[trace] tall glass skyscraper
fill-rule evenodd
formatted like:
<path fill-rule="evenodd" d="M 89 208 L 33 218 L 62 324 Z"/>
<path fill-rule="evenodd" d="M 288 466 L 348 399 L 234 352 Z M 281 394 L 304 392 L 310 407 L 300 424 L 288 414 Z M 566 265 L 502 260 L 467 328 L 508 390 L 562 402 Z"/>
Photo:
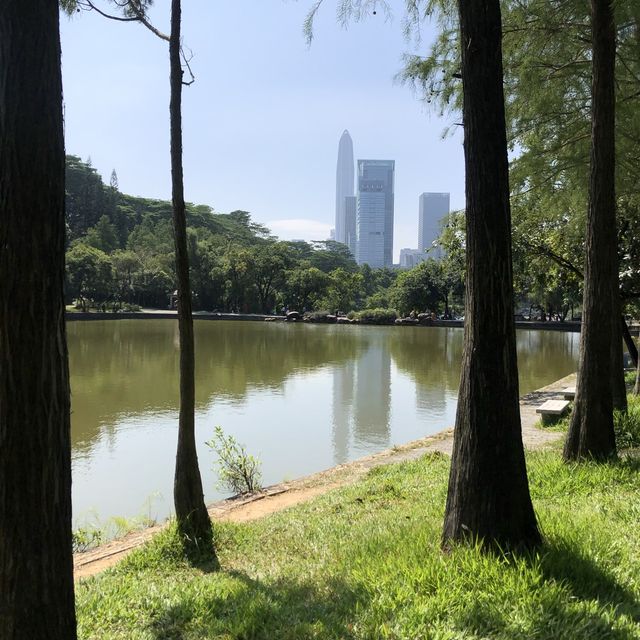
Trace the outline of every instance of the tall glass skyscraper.
<path fill-rule="evenodd" d="M 419 198 L 419 213 L 418 250 L 425 251 L 431 248 L 433 241 L 437 239 L 440 233 L 441 220 L 450 213 L 450 193 L 422 193 Z M 442 257 L 441 250 L 432 251 L 429 255 L 438 259 Z"/>
<path fill-rule="evenodd" d="M 372 267 L 380 267 L 393 266 L 394 185 L 395 160 L 358 160 L 358 168 L 357 179 L 358 183 L 356 225 L 356 260 L 358 264 L 368 264 Z"/>
<path fill-rule="evenodd" d="M 356 232 L 357 212 L 357 196 L 345 196 L 345 223 L 346 227 L 345 242 L 354 258 L 356 254 L 356 242 L 357 236 Z"/>
<path fill-rule="evenodd" d="M 344 244 L 348 244 L 346 221 L 345 198 L 354 195 L 354 166 L 353 143 L 348 130 L 344 130 L 339 142 L 336 176 L 336 201 L 335 224 L 335 240 Z"/>

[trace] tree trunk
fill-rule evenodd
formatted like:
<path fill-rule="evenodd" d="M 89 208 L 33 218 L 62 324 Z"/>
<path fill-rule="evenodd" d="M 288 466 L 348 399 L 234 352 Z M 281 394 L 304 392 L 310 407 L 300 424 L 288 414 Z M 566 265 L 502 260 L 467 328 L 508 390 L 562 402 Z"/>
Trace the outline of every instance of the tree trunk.
<path fill-rule="evenodd" d="M 4 0 L 0 9 L 0 430 L 0 637 L 4 640 L 72 640 L 76 638 L 71 531 L 71 484 L 69 384 L 63 296 L 64 262 L 64 152 L 58 11 L 58 0 Z"/>
<path fill-rule="evenodd" d="M 533 547 L 541 542 L 529 493 L 521 432 L 513 305 L 511 240 L 507 153 L 504 110 L 500 7 L 498 0 L 459 0 L 462 53 L 464 144 L 466 179 L 467 282 L 465 304 L 465 331 L 462 370 L 443 534 L 443 545 L 446 549 L 453 541 L 480 540 L 484 546 L 504 549 Z"/>
<path fill-rule="evenodd" d="M 190 553 L 197 551 L 215 555 L 213 547 L 211 522 L 205 504 L 195 442 L 195 369 L 194 338 L 187 238 L 182 159 L 182 116 L 181 109 L 182 87 L 182 71 L 180 54 L 181 0 L 172 0 L 170 47 L 170 78 L 171 98 L 170 103 L 172 192 L 176 271 L 178 283 L 178 315 L 180 346 L 180 404 L 178 438 L 174 484 L 174 502 L 178 527 L 184 541 L 186 550 Z"/>
<path fill-rule="evenodd" d="M 611 292 L 612 299 L 611 312 L 612 317 L 611 326 L 612 330 L 611 343 L 611 364 L 612 368 L 611 373 L 612 405 L 615 410 L 623 411 L 627 411 L 627 397 L 625 380 L 624 375 L 624 363 L 622 343 L 622 326 L 618 318 L 624 319 L 621 313 L 621 302 L 618 288 L 614 287 Z M 616 252 L 614 263 L 614 272 L 617 284 L 619 266 Z"/>
<path fill-rule="evenodd" d="M 614 77 L 615 55 L 615 29 L 611 0 L 592 0 L 593 67 L 592 86 L 592 133 L 589 199 L 585 248 L 585 273 L 583 303 L 583 318 L 581 334 L 577 392 L 563 455 L 566 460 L 591 458 L 606 459 L 616 454 L 613 416 L 611 355 L 612 351 L 613 322 L 618 323 L 619 309 L 611 309 L 611 292 L 618 290 L 615 202 L 615 98 Z"/>
<path fill-rule="evenodd" d="M 635 396 L 640 395 L 640 364 L 639 364 L 636 369 L 636 378 L 634 388 L 634 392 Z"/>
<path fill-rule="evenodd" d="M 631 335 L 627 324 L 625 318 L 621 314 L 621 321 L 622 335 L 629 354 L 634 367 L 638 368 L 638 350 L 635 344 Z"/>

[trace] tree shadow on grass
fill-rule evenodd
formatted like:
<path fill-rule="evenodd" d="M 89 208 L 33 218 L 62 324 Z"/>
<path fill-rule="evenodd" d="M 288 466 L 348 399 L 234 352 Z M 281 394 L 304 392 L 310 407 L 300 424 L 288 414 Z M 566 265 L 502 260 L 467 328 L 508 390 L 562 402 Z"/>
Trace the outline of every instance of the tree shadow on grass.
<path fill-rule="evenodd" d="M 592 559 L 581 554 L 565 542 L 549 543 L 539 561 L 539 565 L 545 579 L 561 583 L 571 592 L 572 596 L 580 600 L 591 600 L 596 601 L 601 605 L 615 607 L 617 612 L 626 614 L 636 622 L 640 622 L 640 603 L 633 593 L 626 587 L 618 582 L 614 575 L 598 564 Z"/>
<path fill-rule="evenodd" d="M 619 583 L 613 575 L 592 559 L 577 552 L 566 543 L 553 543 L 545 546 L 541 554 L 521 552 L 506 556 L 496 553 L 496 561 L 504 561 L 507 556 L 515 561 L 504 570 L 521 571 L 518 560 L 524 560 L 531 570 L 543 576 L 539 586 L 532 584 L 530 588 L 531 598 L 519 602 L 493 598 L 487 590 L 470 593 L 463 607 L 456 607 L 450 618 L 450 626 L 466 636 L 520 640 L 531 638 L 573 640 L 577 638 L 596 638 L 600 640 L 630 640 L 628 625 L 616 625 L 617 619 L 624 614 L 637 631 L 637 625 L 640 620 L 640 603 L 632 591 Z M 552 584 L 562 585 L 562 588 L 553 588 Z"/>
<path fill-rule="evenodd" d="M 218 637 L 239 640 L 300 640 L 313 637 L 348 639 L 354 637 L 350 624 L 357 608 L 366 604 L 364 592 L 334 576 L 319 583 L 280 579 L 268 584 L 237 571 L 219 572 L 224 582 L 219 588 L 212 584 L 206 593 L 185 593 L 178 602 L 174 601 L 155 616 L 149 628 L 156 640 L 181 640 L 198 637 Z"/>

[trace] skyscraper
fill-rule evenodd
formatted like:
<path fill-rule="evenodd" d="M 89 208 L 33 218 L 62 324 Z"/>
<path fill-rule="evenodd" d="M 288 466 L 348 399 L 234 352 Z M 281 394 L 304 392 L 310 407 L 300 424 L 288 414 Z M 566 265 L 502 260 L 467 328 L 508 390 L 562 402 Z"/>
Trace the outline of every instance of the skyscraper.
<path fill-rule="evenodd" d="M 346 231 L 345 236 L 345 242 L 354 258 L 356 254 L 356 240 L 357 200 L 357 196 L 345 196 L 345 227 Z"/>
<path fill-rule="evenodd" d="M 347 245 L 345 211 L 345 198 L 354 195 L 354 168 L 353 145 L 349 132 L 345 130 L 342 135 L 339 142 L 336 176 L 336 204 L 335 227 L 335 240 Z"/>
<path fill-rule="evenodd" d="M 427 259 L 427 254 L 423 251 L 419 249 L 404 248 L 400 250 L 400 262 L 399 264 L 401 268 L 412 268 L 416 266 Z"/>
<path fill-rule="evenodd" d="M 368 264 L 372 267 L 393 266 L 394 185 L 395 160 L 358 160 L 358 170 L 357 179 L 358 183 L 356 225 L 356 260 L 358 264 Z"/>
<path fill-rule="evenodd" d="M 422 193 L 419 198 L 419 219 L 418 242 L 418 249 L 424 251 L 430 249 L 434 240 L 438 238 L 440 234 L 440 225 L 442 218 L 449 214 L 450 208 L 450 193 Z M 442 256 L 440 251 L 430 253 L 434 257 L 441 258 Z"/>

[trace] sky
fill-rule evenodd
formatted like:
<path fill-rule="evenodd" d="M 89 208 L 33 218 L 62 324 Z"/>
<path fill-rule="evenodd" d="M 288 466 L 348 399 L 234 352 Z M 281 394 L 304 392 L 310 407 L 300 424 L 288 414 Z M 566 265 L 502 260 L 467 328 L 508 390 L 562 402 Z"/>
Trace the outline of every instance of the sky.
<path fill-rule="evenodd" d="M 437 117 L 411 88 L 396 81 L 404 53 L 425 53 L 435 30 L 428 22 L 421 27 L 421 42 L 407 41 L 403 34 L 403 0 L 390 0 L 393 16 L 389 20 L 381 10 L 344 29 L 336 19 L 337 0 L 324 0 L 314 26 L 314 39 L 309 47 L 303 32 L 303 22 L 313 0 L 183 0 L 183 40 L 193 54 L 191 65 L 197 81 L 183 91 L 183 118 L 185 193 L 187 201 L 209 205 L 222 214 L 242 208 L 282 239 L 325 240 L 335 223 L 335 177 L 339 138 L 346 128 L 353 139 L 355 159 L 392 159 L 396 161 L 394 259 L 397 263 L 400 249 L 417 247 L 419 194 L 426 191 L 450 192 L 452 210 L 464 207 L 464 174 L 461 130 L 443 140 L 442 131 L 455 120 L 453 116 Z M 70 19 L 61 17 L 66 152 L 90 161 L 107 182 L 114 167 L 123 193 L 170 200 L 168 45 L 138 24 L 109 21 L 93 12 L 80 12 Z M 161 31 L 169 32 L 169 0 L 156 0 L 150 19 Z"/>

